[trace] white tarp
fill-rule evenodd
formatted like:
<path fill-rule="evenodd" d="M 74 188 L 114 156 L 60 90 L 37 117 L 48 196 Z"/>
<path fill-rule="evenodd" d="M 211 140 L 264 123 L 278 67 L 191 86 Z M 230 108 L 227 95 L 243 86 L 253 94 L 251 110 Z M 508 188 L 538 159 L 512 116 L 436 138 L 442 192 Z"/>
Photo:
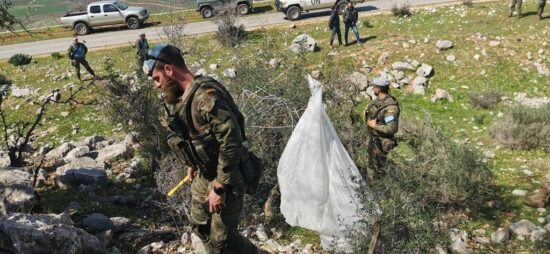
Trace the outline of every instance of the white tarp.
<path fill-rule="evenodd" d="M 339 139 L 335 130 L 324 109 L 322 101 L 322 89 L 320 83 L 308 76 L 308 81 L 312 95 L 309 100 L 308 106 L 295 128 L 280 159 L 277 172 L 281 195 L 281 202 L 280 209 L 288 224 L 313 230 L 318 232 L 324 249 L 351 252 L 351 247 L 346 239 L 346 234 L 356 221 L 361 219 L 358 210 L 362 207 L 358 199 L 357 189 L 365 184 L 357 168 Z"/>

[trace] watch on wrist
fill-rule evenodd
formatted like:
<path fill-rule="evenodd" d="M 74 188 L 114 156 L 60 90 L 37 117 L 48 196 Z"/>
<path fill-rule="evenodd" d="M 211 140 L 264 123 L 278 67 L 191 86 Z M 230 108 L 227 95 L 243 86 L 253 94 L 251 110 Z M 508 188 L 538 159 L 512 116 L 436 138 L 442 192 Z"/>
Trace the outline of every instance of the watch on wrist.
<path fill-rule="evenodd" d="M 220 196 L 224 194 L 225 193 L 225 189 L 223 188 L 214 188 L 214 192 L 218 195 Z"/>

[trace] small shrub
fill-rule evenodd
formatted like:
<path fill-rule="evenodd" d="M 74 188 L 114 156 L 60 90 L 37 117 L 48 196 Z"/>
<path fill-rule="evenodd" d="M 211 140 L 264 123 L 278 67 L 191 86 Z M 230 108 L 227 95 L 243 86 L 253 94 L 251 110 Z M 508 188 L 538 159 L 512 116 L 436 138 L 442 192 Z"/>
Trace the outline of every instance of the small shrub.
<path fill-rule="evenodd" d="M 477 108 L 486 109 L 491 109 L 495 108 L 497 104 L 501 101 L 502 93 L 492 90 L 488 90 L 478 93 L 471 93 L 469 96 L 471 105 Z"/>
<path fill-rule="evenodd" d="M 362 20 L 362 23 L 365 28 L 371 28 L 372 26 L 369 20 L 365 19 L 366 20 Z"/>
<path fill-rule="evenodd" d="M 31 56 L 24 54 L 20 53 L 12 56 L 7 62 L 15 66 L 20 66 L 29 64 L 32 60 L 32 56 Z"/>
<path fill-rule="evenodd" d="M 467 7 L 473 7 L 473 0 L 462 0 L 462 4 Z"/>
<path fill-rule="evenodd" d="M 386 175 L 381 179 L 371 182 L 363 195 L 364 199 L 365 215 L 372 218 L 378 206 L 383 213 L 378 217 L 382 227 L 377 248 L 377 253 L 402 253 L 404 249 L 409 253 L 429 253 L 438 246 L 445 246 L 448 242 L 449 230 L 468 219 L 468 213 L 474 214 L 479 211 L 492 192 L 492 175 L 486 164 L 480 161 L 479 153 L 465 146 L 454 143 L 434 127 L 430 121 L 418 121 L 408 124 L 402 121 L 408 135 L 401 140 L 398 148 L 399 152 L 392 152 L 386 170 Z M 357 244 L 356 253 L 367 253 L 370 240 L 362 234 L 356 234 Z M 371 223 L 365 223 L 364 231 L 370 231 Z"/>
<path fill-rule="evenodd" d="M 391 11 L 394 16 L 403 17 L 407 17 L 412 15 L 411 11 L 411 7 L 410 3 L 407 2 L 400 5 L 399 6 L 396 2 L 393 6 L 391 10 Z"/>
<path fill-rule="evenodd" d="M 8 86 L 12 84 L 12 80 L 10 80 L 6 77 L 5 76 L 0 74 L 0 86 L 8 85 Z"/>
<path fill-rule="evenodd" d="M 523 107 L 514 108 L 511 111 L 495 121 L 489 129 L 492 136 L 497 142 L 511 149 L 521 149 L 525 150 L 542 149 L 550 152 L 550 104 L 548 104 L 538 109 Z"/>
<path fill-rule="evenodd" d="M 63 55 L 58 52 L 55 52 L 51 54 L 51 57 L 54 59 L 59 59 L 63 58 Z"/>
<path fill-rule="evenodd" d="M 245 32 L 244 25 L 241 24 L 237 25 L 237 21 L 238 17 L 237 8 L 235 2 L 231 2 L 218 7 L 217 11 L 219 18 L 217 21 L 218 29 L 216 36 L 217 40 L 225 47 L 234 47 L 240 44 L 244 40 L 245 36 Z"/>

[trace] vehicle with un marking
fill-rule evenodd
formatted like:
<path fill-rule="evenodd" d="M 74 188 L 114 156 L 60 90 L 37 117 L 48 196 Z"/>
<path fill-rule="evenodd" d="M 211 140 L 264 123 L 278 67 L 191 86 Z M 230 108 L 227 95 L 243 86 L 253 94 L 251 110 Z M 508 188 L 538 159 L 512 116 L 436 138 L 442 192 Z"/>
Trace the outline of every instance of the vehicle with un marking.
<path fill-rule="evenodd" d="M 252 11 L 253 7 L 253 0 L 197 0 L 197 6 L 196 11 L 200 12 L 203 18 L 209 18 L 215 15 L 217 9 L 222 7 L 225 4 L 230 3 L 234 3 L 237 9 L 237 13 L 240 15 L 244 15 L 248 14 Z"/>
<path fill-rule="evenodd" d="M 342 14 L 346 6 L 350 1 L 354 3 L 362 3 L 366 0 L 276 0 L 275 5 L 278 11 L 284 13 L 288 19 L 293 21 L 300 19 L 302 12 L 308 12 L 311 10 L 328 9 L 332 9 L 335 5 L 338 10 L 340 14 Z"/>
<path fill-rule="evenodd" d="M 102 1 L 90 3 L 87 7 L 87 12 L 77 12 L 69 13 L 62 17 L 61 20 L 63 27 L 72 27 L 78 35 L 84 35 L 89 33 L 92 28 L 103 26 L 125 24 L 131 29 L 137 29 L 148 19 L 149 15 L 147 9 L 143 7 L 130 7 L 123 3 L 116 0 L 110 0 L 106 1 Z"/>

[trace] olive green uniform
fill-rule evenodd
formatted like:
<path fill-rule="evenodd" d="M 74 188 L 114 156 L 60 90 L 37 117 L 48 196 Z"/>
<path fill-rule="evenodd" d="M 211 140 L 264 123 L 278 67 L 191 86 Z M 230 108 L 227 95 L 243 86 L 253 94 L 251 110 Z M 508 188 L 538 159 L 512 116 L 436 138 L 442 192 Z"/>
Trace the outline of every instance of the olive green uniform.
<path fill-rule="evenodd" d="M 378 124 L 374 128 L 368 127 L 368 129 L 370 136 L 368 143 L 369 159 L 369 164 L 367 170 L 367 176 L 369 180 L 377 179 L 384 175 L 384 171 L 383 168 L 386 163 L 387 153 L 397 145 L 397 142 L 394 135 L 397 134 L 400 109 L 396 99 L 389 95 L 381 99 L 377 98 L 370 103 L 367 108 L 367 121 L 370 119 L 376 119 Z"/>
<path fill-rule="evenodd" d="M 188 86 L 177 104 L 167 105 L 167 110 L 171 116 L 185 121 L 179 123 L 184 123 L 200 161 L 200 165 L 195 165 L 187 160 L 187 166 L 199 169 L 198 175 L 194 179 L 191 186 L 192 200 L 189 218 L 193 226 L 193 230 L 202 240 L 208 253 L 257 253 L 257 248 L 246 238 L 240 235 L 237 230 L 243 208 L 243 202 L 245 186 L 239 167 L 243 153 L 248 151 L 244 144 L 244 133 L 241 129 L 240 121 L 244 121 L 239 111 L 236 116 L 235 105 L 229 93 L 223 94 L 219 90 L 215 89 L 217 82 L 210 78 L 197 76 L 193 82 Z M 225 206 L 221 212 L 212 214 L 208 212 L 208 195 L 213 187 L 214 181 L 225 185 Z M 169 139 L 171 146 L 179 141 L 177 137 Z M 169 125 L 165 118 L 163 126 Z M 170 131 L 175 132 L 171 126 Z"/>
<path fill-rule="evenodd" d="M 511 3 L 510 12 L 509 16 L 511 17 L 512 16 L 515 9 L 516 5 L 518 6 L 518 18 L 521 17 L 522 13 L 522 8 L 523 0 L 512 0 Z"/>

